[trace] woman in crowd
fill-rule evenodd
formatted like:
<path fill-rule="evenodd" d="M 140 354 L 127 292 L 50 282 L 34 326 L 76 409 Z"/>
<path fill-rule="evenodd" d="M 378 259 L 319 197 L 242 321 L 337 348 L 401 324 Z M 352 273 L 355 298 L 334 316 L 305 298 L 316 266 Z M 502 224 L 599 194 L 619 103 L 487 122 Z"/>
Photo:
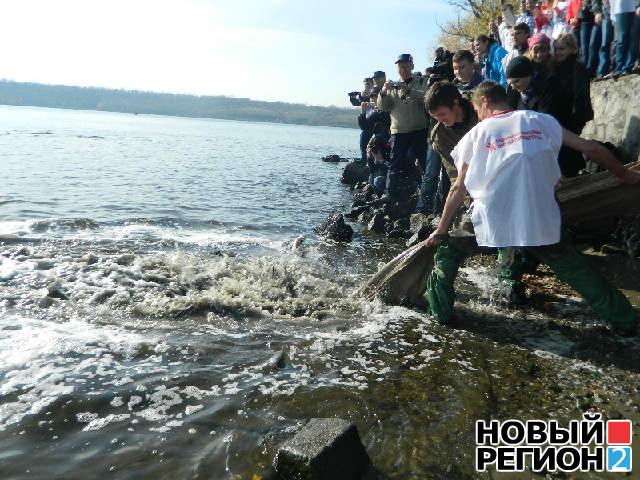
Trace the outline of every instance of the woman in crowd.
<path fill-rule="evenodd" d="M 593 118 L 594 114 L 590 98 L 590 75 L 586 68 L 578 59 L 578 46 L 574 35 L 565 33 L 555 40 L 554 45 L 555 78 L 559 82 L 566 94 L 571 97 L 572 105 L 572 112 L 569 124 L 564 127 L 579 135 L 587 122 Z"/>
<path fill-rule="evenodd" d="M 566 21 L 566 14 L 569 3 L 569 1 L 563 0 L 554 0 L 552 8 L 553 14 L 553 29 L 552 36 L 554 39 L 558 38 L 561 34 L 569 32 L 569 27 Z"/>
<path fill-rule="evenodd" d="M 534 28 L 534 33 L 540 33 L 544 34 L 549 37 L 552 35 L 553 29 L 549 20 L 544 14 L 541 5 L 537 4 L 533 6 Z"/>
<path fill-rule="evenodd" d="M 506 88 L 506 79 L 502 64 L 502 60 L 507 54 L 506 50 L 493 39 L 485 35 L 479 35 L 476 40 L 479 56 L 484 58 L 484 73 L 485 79 L 494 81 L 501 84 Z"/>
<path fill-rule="evenodd" d="M 534 63 L 537 69 L 549 75 L 553 72 L 554 67 L 551 52 L 551 43 L 549 37 L 543 34 L 539 33 L 534 35 L 528 39 L 529 50 L 528 55 L 529 59 Z"/>

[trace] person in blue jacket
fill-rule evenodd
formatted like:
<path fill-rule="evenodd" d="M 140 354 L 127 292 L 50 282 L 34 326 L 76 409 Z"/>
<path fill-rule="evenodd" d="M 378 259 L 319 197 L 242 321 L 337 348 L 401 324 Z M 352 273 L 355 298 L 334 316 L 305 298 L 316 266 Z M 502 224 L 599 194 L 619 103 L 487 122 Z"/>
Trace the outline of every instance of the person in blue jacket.
<path fill-rule="evenodd" d="M 502 63 L 502 59 L 507 55 L 507 51 L 498 43 L 493 39 L 485 35 L 480 35 L 476 37 L 476 42 L 479 56 L 483 58 L 484 74 L 485 79 L 501 84 L 506 89 L 507 84 L 505 74 Z"/>

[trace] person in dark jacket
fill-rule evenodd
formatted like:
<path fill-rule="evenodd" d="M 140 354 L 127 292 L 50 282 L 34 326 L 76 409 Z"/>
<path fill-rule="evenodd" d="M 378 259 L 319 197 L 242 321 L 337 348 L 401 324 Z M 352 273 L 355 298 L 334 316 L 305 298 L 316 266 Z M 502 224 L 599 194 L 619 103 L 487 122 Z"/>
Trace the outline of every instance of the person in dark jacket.
<path fill-rule="evenodd" d="M 587 69 L 578 59 L 578 46 L 574 35 L 566 33 L 559 36 L 554 43 L 555 77 L 567 94 L 571 97 L 572 105 L 570 123 L 564 127 L 575 133 L 580 135 L 587 122 L 593 119 L 594 115 L 590 97 L 590 80 L 591 76 Z"/>
<path fill-rule="evenodd" d="M 570 129 L 574 124 L 572 117 L 573 106 L 571 96 L 566 93 L 559 80 L 554 76 L 546 76 L 542 71 L 536 70 L 534 64 L 527 57 L 516 57 L 508 66 L 506 74 L 508 83 L 519 95 L 517 106 L 517 110 L 531 110 L 552 115 L 565 128 Z M 558 159 L 563 176 L 568 177 L 576 176 L 580 170 L 586 166 L 581 153 L 564 146 L 560 151 Z"/>
<path fill-rule="evenodd" d="M 361 129 L 360 146 L 361 150 L 362 160 L 365 161 L 367 157 L 366 150 L 367 145 L 372 136 L 376 134 L 383 136 L 388 140 L 390 135 L 390 128 L 391 120 L 389 114 L 378 109 L 376 105 L 378 95 L 380 90 L 377 86 L 371 92 L 371 102 L 362 102 L 361 107 L 361 112 L 358 118 L 358 124 Z"/>

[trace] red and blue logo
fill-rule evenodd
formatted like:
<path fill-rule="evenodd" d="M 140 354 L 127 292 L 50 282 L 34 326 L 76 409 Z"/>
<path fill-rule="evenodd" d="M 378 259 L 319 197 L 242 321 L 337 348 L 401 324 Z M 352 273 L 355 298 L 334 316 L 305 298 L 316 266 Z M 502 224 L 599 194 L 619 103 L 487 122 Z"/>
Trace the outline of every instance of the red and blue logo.
<path fill-rule="evenodd" d="M 630 420 L 609 420 L 607 423 L 607 470 L 611 472 L 631 472 L 632 468 L 631 450 L 632 434 L 632 425 Z"/>

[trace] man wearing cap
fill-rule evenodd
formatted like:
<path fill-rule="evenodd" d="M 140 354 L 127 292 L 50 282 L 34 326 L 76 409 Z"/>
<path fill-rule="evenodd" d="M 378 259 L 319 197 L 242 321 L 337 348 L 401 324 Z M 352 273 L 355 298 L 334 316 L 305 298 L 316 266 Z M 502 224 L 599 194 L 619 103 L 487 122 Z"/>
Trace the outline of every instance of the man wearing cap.
<path fill-rule="evenodd" d="M 386 81 L 386 75 L 384 71 L 375 71 L 372 78 L 373 78 L 373 83 L 374 87 L 379 89 L 378 91 L 382 89 L 383 86 Z"/>
<path fill-rule="evenodd" d="M 401 54 L 396 61 L 400 78 L 399 82 L 386 81 L 378 98 L 377 105 L 380 110 L 390 113 L 391 121 L 391 155 L 386 188 L 389 196 L 399 200 L 406 200 L 411 195 L 419 180 L 414 166 L 416 161 L 421 168 L 425 169 L 429 120 L 424 107 L 424 97 L 428 89 L 428 80 L 424 77 L 416 77 L 412 74 L 414 66 L 412 56 L 408 54 Z"/>
<path fill-rule="evenodd" d="M 568 145 L 588 155 L 625 183 L 640 186 L 640 173 L 627 169 L 605 148 L 593 141 L 588 141 L 565 129 L 551 116 L 535 112 L 510 110 L 504 89 L 496 82 L 483 82 L 473 96 L 474 107 L 481 121 L 461 139 L 452 154 L 459 172 L 458 178 L 451 189 L 438 227 L 424 243 L 428 246 L 439 246 L 434 257 L 434 266 L 427 282 L 427 297 L 430 313 L 446 324 L 452 319 L 454 299 L 454 282 L 460 263 L 478 247 L 522 247 L 549 266 L 558 277 L 574 288 L 595 311 L 609 323 L 617 334 L 631 336 L 637 333 L 638 322 L 634 310 L 623 294 L 607 281 L 583 254 L 578 253 L 562 234 L 561 215 L 554 191 L 560 175 L 556 158 L 561 145 Z M 471 223 L 465 222 L 450 229 L 468 192 L 474 201 Z"/>

